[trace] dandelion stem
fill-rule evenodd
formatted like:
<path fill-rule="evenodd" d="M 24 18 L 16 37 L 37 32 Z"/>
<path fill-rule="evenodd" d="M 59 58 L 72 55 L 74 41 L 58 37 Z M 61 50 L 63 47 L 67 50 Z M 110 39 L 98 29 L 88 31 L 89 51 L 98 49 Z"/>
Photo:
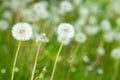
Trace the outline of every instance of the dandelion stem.
<path fill-rule="evenodd" d="M 34 76 L 36 68 L 38 57 L 40 49 L 41 43 L 41 41 L 38 46 L 37 52 L 36 53 L 35 60 L 32 73 L 31 80 L 35 79 L 34 78 Z"/>
<path fill-rule="evenodd" d="M 119 60 L 116 60 L 115 67 L 115 74 L 114 72 L 113 80 L 117 80 L 118 73 L 119 65 Z"/>
<path fill-rule="evenodd" d="M 63 42 L 62 42 L 57 53 L 57 55 L 54 63 L 53 70 L 51 75 L 50 80 L 53 80 L 54 75 L 56 67 L 57 61 L 58 59 L 63 46 Z"/>
<path fill-rule="evenodd" d="M 14 60 L 12 71 L 11 80 L 14 80 L 14 71 L 17 59 L 18 54 L 20 49 L 21 44 L 21 40 L 18 45 L 17 49 Z"/>

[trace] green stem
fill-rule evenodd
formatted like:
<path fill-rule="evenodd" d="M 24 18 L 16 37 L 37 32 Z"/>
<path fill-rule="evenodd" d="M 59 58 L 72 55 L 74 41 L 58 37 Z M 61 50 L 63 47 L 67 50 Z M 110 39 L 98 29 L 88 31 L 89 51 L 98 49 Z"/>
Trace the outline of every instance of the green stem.
<path fill-rule="evenodd" d="M 37 50 L 35 60 L 33 68 L 32 75 L 30 80 L 33 80 L 34 78 L 34 76 L 36 68 L 38 58 L 40 49 L 41 43 L 42 42 L 40 42 Z"/>
<path fill-rule="evenodd" d="M 14 60 L 12 71 L 11 80 L 14 80 L 14 71 L 17 59 L 18 54 L 20 49 L 21 44 L 21 40 L 18 45 L 17 49 Z"/>
<path fill-rule="evenodd" d="M 118 73 L 119 65 L 119 60 L 117 60 L 115 64 L 115 74 L 114 72 L 113 80 L 117 80 Z"/>
<path fill-rule="evenodd" d="M 54 75 L 56 67 L 57 61 L 58 59 L 63 46 L 63 42 L 62 42 L 57 53 L 57 55 L 54 63 L 53 70 L 51 75 L 50 80 L 53 80 Z"/>

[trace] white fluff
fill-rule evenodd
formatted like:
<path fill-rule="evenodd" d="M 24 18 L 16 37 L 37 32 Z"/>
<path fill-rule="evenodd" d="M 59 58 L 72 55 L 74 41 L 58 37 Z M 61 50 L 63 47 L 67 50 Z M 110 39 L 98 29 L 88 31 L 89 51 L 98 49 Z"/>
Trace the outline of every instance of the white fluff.
<path fill-rule="evenodd" d="M 17 40 L 22 40 L 20 41 L 29 40 L 32 36 L 32 29 L 30 25 L 26 23 L 18 23 L 14 25 L 12 29 L 12 36 Z"/>

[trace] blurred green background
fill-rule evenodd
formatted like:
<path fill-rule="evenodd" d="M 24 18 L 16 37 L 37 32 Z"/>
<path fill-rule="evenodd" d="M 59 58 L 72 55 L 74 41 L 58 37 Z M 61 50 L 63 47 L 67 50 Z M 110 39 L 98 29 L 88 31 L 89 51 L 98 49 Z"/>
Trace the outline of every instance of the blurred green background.
<path fill-rule="evenodd" d="M 83 38 L 85 38 L 80 36 L 77 40 L 74 37 L 69 44 L 64 46 L 61 53 L 58 61 L 56 70 L 54 78 L 54 80 L 120 80 L 120 67 L 119 63 L 116 67 L 116 62 L 120 60 L 115 58 L 111 56 L 112 50 L 113 50 L 118 47 L 120 47 L 120 0 L 0 0 L 0 80 L 10 80 L 13 61 L 15 53 L 18 43 L 18 41 L 13 38 L 11 32 L 12 26 L 16 23 L 21 22 L 25 22 L 30 23 L 33 29 L 33 37 L 31 40 L 22 42 L 22 46 L 21 46 L 15 70 L 15 80 L 29 80 L 31 75 L 31 72 L 33 67 L 35 55 L 37 48 L 37 44 L 35 41 L 35 34 L 45 32 L 50 40 L 48 43 L 42 43 L 37 66 L 35 77 L 37 77 L 42 71 L 43 67 L 47 65 L 46 72 L 44 75 L 44 80 L 49 80 L 52 71 L 55 58 L 60 44 L 57 39 L 57 34 L 56 30 L 59 24 L 63 22 L 66 22 L 71 24 L 74 26 L 76 34 L 80 32 L 84 33 L 84 34 L 86 38 L 83 42 L 79 42 L 79 39 Z M 37 15 L 34 10 L 34 5 L 37 3 L 41 3 L 42 7 L 38 7 L 38 11 L 42 10 L 44 6 L 45 8 L 46 12 L 41 12 L 41 14 Z M 99 54 L 99 49 L 98 51 L 99 46 L 103 48 L 101 54 Z M 65 1 L 66 1 L 70 4 L 64 4 L 61 8 L 61 3 Z M 71 5 L 72 9 L 70 11 L 69 9 Z M 7 28 L 3 29 L 5 26 L 9 26 Z M 120 51 L 117 56 L 120 56 Z M 6 23 L 4 23 L 5 20 Z"/>

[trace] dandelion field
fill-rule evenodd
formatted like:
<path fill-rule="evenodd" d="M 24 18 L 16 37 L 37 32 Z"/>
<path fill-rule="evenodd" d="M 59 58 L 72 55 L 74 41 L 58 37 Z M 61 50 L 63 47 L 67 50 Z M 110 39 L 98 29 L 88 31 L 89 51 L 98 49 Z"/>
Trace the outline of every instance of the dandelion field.
<path fill-rule="evenodd" d="M 120 80 L 120 9 L 120 0 L 0 0 L 0 80 Z"/>

